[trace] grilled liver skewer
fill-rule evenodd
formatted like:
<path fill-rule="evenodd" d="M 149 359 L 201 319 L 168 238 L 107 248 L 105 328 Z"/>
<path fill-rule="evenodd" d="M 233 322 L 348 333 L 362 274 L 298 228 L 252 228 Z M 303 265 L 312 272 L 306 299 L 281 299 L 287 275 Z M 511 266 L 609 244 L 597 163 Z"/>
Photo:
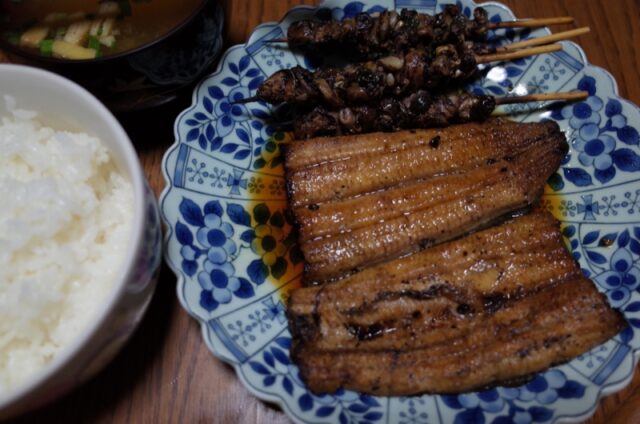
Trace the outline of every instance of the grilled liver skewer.
<path fill-rule="evenodd" d="M 310 71 L 298 66 L 276 72 L 261 84 L 257 91 L 256 97 L 243 100 L 247 102 L 259 99 L 273 104 L 286 103 L 302 106 L 319 103 L 335 108 L 374 101 L 389 96 L 400 96 L 422 89 L 442 91 L 452 84 L 467 80 L 476 74 L 478 64 L 498 60 L 503 57 L 510 59 L 561 50 L 561 45 L 555 44 L 512 52 L 486 56 L 476 56 L 471 50 L 458 50 L 454 45 L 440 46 L 433 55 L 416 48 L 401 56 L 390 56 L 373 61 L 350 65 L 342 69 L 336 68 L 322 68 L 315 71 Z"/>
<path fill-rule="evenodd" d="M 486 45 L 487 30 L 505 27 L 539 27 L 556 24 L 572 23 L 574 18 L 564 17 L 496 23 L 489 22 L 486 10 L 480 7 L 474 9 L 474 18 L 470 19 L 463 15 L 457 6 L 451 4 L 441 13 L 432 16 L 405 9 L 400 12 L 387 10 L 376 15 L 361 13 L 341 21 L 328 21 L 324 22 L 305 20 L 292 23 L 288 29 L 287 39 L 274 41 L 287 41 L 291 47 L 305 50 L 327 52 L 343 51 L 360 58 L 373 58 L 393 53 L 404 52 L 411 48 L 434 48 L 441 45 L 473 42 L 481 52 L 491 47 Z"/>
<path fill-rule="evenodd" d="M 353 134 L 381 131 L 388 132 L 402 129 L 443 127 L 454 124 L 485 121 L 490 118 L 497 105 L 552 100 L 572 101 L 584 99 L 588 96 L 588 92 L 550 93 L 496 98 L 492 96 L 461 93 L 432 96 L 427 90 L 420 90 L 400 99 L 390 97 L 368 104 L 345 107 L 335 110 L 320 105 L 309 111 L 299 110 L 292 121 L 295 138 L 301 140 L 321 136 L 329 136 Z"/>
<path fill-rule="evenodd" d="M 335 21 L 322 22 L 305 20 L 292 23 L 288 28 L 287 42 L 293 48 L 321 51 L 335 51 L 336 47 L 362 58 L 370 58 L 386 54 L 405 51 L 411 47 L 427 47 L 467 41 L 485 41 L 488 28 L 488 18 L 486 10 L 479 8 L 474 9 L 474 20 L 468 20 L 456 6 L 449 6 L 442 13 L 432 16 L 405 9 L 399 13 L 395 11 L 384 11 L 376 17 L 366 13 L 360 13 L 353 17 L 339 22 Z"/>

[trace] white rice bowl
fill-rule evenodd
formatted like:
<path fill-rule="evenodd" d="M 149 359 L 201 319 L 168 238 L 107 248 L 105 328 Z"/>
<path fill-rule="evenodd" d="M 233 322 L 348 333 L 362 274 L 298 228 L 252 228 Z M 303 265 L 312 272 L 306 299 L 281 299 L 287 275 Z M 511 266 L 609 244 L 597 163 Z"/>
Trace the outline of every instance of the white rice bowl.
<path fill-rule="evenodd" d="M 36 113 L 17 109 L 13 98 L 5 96 L 8 114 L 0 118 L 0 395 L 12 391 L 48 365 L 83 333 L 102 309 L 117 282 L 128 250 L 133 222 L 133 186 L 118 170 L 104 144 L 98 139 L 83 133 L 55 130 L 41 124 Z"/>

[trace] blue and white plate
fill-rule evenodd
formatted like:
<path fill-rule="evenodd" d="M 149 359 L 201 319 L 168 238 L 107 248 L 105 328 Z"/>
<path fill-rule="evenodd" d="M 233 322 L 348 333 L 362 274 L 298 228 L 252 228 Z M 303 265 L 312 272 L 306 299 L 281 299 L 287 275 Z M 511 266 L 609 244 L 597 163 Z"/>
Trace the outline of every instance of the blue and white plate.
<path fill-rule="evenodd" d="M 624 312 L 631 326 L 613 339 L 565 365 L 550 369 L 519 388 L 501 388 L 455 396 L 376 397 L 345 391 L 329 396 L 314 396 L 305 387 L 289 357 L 291 341 L 285 316 L 285 293 L 298 284 L 302 259 L 287 214 L 280 145 L 289 142 L 291 136 L 267 125 L 271 107 L 261 103 L 231 104 L 235 100 L 251 96 L 265 77 L 282 68 L 297 65 L 312 67 L 314 61 L 265 40 L 283 37 L 290 22 L 315 16 L 340 19 L 358 12 L 407 7 L 431 14 L 439 12 L 446 0 L 367 0 L 348 3 L 326 0 L 320 8 L 302 7 L 293 9 L 281 22 L 257 26 L 246 44 L 228 49 L 216 73 L 204 79 L 194 91 L 193 104 L 178 117 L 175 126 L 176 142 L 168 151 L 162 164 L 168 185 L 162 197 L 162 211 L 169 230 L 167 237 L 167 260 L 178 277 L 178 295 L 185 309 L 201 323 L 204 339 L 214 355 L 234 366 L 241 381 L 259 398 L 279 404 L 294 421 L 308 423 L 346 422 L 371 423 L 507 423 L 578 422 L 593 414 L 601 397 L 619 390 L 631 381 L 640 348 L 640 158 L 639 140 L 640 112 L 636 106 L 618 96 L 616 84 L 609 73 L 588 63 L 582 50 L 574 43 L 564 43 L 564 51 L 506 63 L 485 70 L 482 77 L 470 89 L 499 96 L 540 92 L 587 90 L 591 95 L 586 101 L 543 111 L 534 104 L 512 107 L 513 119 L 531 121 L 547 118 L 559 122 L 572 146 L 559 171 L 550 179 L 543 202 L 562 222 L 563 232 L 577 261 L 614 306 Z M 483 4 L 493 21 L 515 19 L 511 11 L 498 3 Z M 548 32 L 547 30 L 502 33 L 505 42 Z M 458 2 L 468 16 L 476 5 L 470 0 Z"/>

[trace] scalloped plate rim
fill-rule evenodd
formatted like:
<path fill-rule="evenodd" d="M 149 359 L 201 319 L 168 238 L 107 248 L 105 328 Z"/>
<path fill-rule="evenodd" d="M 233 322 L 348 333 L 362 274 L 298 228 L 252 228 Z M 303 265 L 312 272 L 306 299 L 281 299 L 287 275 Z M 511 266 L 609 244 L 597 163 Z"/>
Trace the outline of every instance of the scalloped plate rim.
<path fill-rule="evenodd" d="M 233 367 L 235 373 L 245 388 L 254 396 L 262 401 L 277 405 L 286 413 L 288 417 L 297 423 L 306 424 L 307 422 L 302 420 L 289 408 L 288 404 L 281 396 L 260 391 L 248 382 L 242 371 L 240 364 L 224 357 L 215 344 L 210 341 L 207 321 L 199 316 L 187 303 L 184 294 L 186 279 L 167 252 L 173 229 L 164 212 L 164 206 L 169 194 L 173 188 L 172 181 L 167 168 L 170 155 L 180 147 L 179 124 L 183 117 L 198 106 L 198 94 L 202 86 L 210 79 L 215 77 L 223 72 L 223 66 L 227 57 L 236 50 L 246 47 L 254 34 L 261 28 L 280 25 L 293 13 L 303 10 L 310 10 L 319 9 L 325 0 L 321 0 L 321 4 L 316 6 L 306 5 L 295 6 L 287 11 L 283 18 L 278 21 L 271 21 L 262 23 L 254 27 L 245 43 L 233 45 L 226 49 L 219 59 L 216 69 L 202 78 L 194 88 L 192 95 L 192 103 L 178 114 L 174 122 L 174 142 L 163 155 L 161 166 L 165 186 L 160 195 L 160 207 L 161 215 L 166 231 L 163 244 L 164 248 L 163 256 L 168 266 L 177 277 L 176 290 L 178 299 L 183 309 L 194 319 L 199 323 L 201 335 L 207 346 L 217 359 Z M 598 408 L 603 398 L 620 391 L 627 387 L 633 379 L 640 357 L 640 349 L 631 352 L 633 357 L 633 372 L 618 382 L 598 387 L 595 403 L 581 415 L 564 416 L 560 415 L 554 418 L 554 423 L 573 423 L 585 420 L 593 416 Z M 598 70 L 608 78 L 612 85 L 613 92 L 619 101 L 623 101 L 640 110 L 640 107 L 634 102 L 620 96 L 618 83 L 612 73 L 600 66 L 591 63 L 580 45 L 571 41 L 562 41 L 562 44 L 569 44 L 574 46 L 583 60 L 586 68 L 590 68 Z M 474 0 L 468 0 L 477 7 L 489 5 L 504 9 L 512 16 L 516 17 L 511 8 L 501 2 L 491 1 L 478 3 Z"/>

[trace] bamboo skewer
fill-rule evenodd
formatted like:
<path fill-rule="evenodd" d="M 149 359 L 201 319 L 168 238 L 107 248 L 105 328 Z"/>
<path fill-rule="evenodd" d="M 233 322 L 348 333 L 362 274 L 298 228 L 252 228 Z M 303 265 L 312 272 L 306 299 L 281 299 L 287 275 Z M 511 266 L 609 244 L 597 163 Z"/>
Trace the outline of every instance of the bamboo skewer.
<path fill-rule="evenodd" d="M 500 52 L 513 51 L 527 47 L 539 46 L 576 37 L 590 32 L 590 27 L 583 27 L 575 29 L 524 40 L 502 46 L 496 48 L 496 52 Z M 265 40 L 265 43 L 287 43 L 287 38 L 278 38 L 276 39 Z"/>
<path fill-rule="evenodd" d="M 549 45 L 523 49 L 521 50 L 505 52 L 487 55 L 480 55 L 475 57 L 477 63 L 479 64 L 499 61 L 503 61 L 537 55 L 545 53 L 554 52 L 562 49 L 562 45 L 558 44 L 553 44 Z M 230 104 L 244 104 L 261 100 L 258 96 L 254 96 L 234 101 Z"/>
<path fill-rule="evenodd" d="M 514 96 L 495 98 L 496 105 L 514 104 L 534 102 L 551 101 L 577 101 L 586 99 L 590 94 L 586 91 L 577 91 L 573 92 L 543 93 L 519 96 Z"/>
<path fill-rule="evenodd" d="M 569 16 L 557 17 L 533 19 L 526 19 L 493 23 L 491 22 L 487 24 L 487 29 L 516 28 L 535 28 L 553 25 L 570 24 L 574 22 L 574 18 Z M 274 38 L 276 39 L 265 40 L 264 43 L 288 43 L 288 38 Z M 580 32 L 575 35 L 565 35 L 564 38 L 551 39 L 546 42 L 556 41 L 582 34 L 584 32 Z M 572 31 L 566 31 L 558 34 L 568 34 Z M 540 45 L 538 44 L 529 44 L 532 45 Z"/>
<path fill-rule="evenodd" d="M 586 91 L 576 91 L 572 92 L 542 93 L 519 96 L 494 97 L 496 105 L 502 105 L 534 102 L 553 101 L 577 101 L 586 99 L 590 94 Z M 243 104 L 258 101 L 261 99 L 256 96 L 246 98 L 234 101 L 232 104 Z"/>
<path fill-rule="evenodd" d="M 500 52 L 495 54 L 476 56 L 476 60 L 478 64 L 509 60 L 527 57 L 547 53 L 558 51 L 562 49 L 562 44 L 550 44 L 550 45 L 528 48 L 520 50 L 504 52 Z"/>
<path fill-rule="evenodd" d="M 497 108 L 501 105 L 557 100 L 567 102 L 582 100 L 588 97 L 589 93 L 584 91 L 572 92 L 532 94 L 523 96 L 497 97 L 482 95 L 459 94 L 436 96 L 432 100 L 433 111 L 430 105 L 427 111 L 417 112 L 401 108 L 397 109 L 397 114 L 389 115 L 384 112 L 384 107 L 380 108 L 380 104 L 372 104 L 365 106 L 366 111 L 346 107 L 337 109 L 322 107 L 311 112 L 303 110 L 289 121 L 272 123 L 281 131 L 294 131 L 295 137 L 305 139 L 320 135 L 341 134 L 340 128 L 345 129 L 347 133 L 364 133 L 376 131 L 394 131 L 406 128 L 429 128 L 435 126 L 456 124 L 470 122 L 482 122 L 493 117 L 504 117 L 516 111 L 501 110 Z M 344 111 L 358 121 L 360 116 L 399 116 L 402 125 L 380 126 L 370 123 L 360 127 L 352 127 L 340 122 L 339 117 Z M 459 105 L 466 104 L 470 101 L 476 105 L 472 114 L 460 114 L 450 109 L 443 114 L 439 105 L 450 104 L 451 100 Z M 330 122 L 331 116 L 335 119 L 336 128 L 330 125 L 329 133 L 324 133 L 325 126 L 322 122 Z M 315 117 L 319 114 L 326 117 L 314 125 Z M 548 105 L 538 105 L 535 110 L 544 109 Z M 402 103 L 403 99 L 387 100 Z"/>
<path fill-rule="evenodd" d="M 385 111 L 386 107 L 381 103 L 366 104 L 362 109 L 353 109 L 347 106 L 336 109 L 320 106 L 312 111 L 302 109 L 295 113 L 291 121 L 274 123 L 278 129 L 284 131 L 293 131 L 295 138 L 306 139 L 322 135 L 333 135 L 343 133 L 365 133 L 377 131 L 396 131 L 401 129 L 420 128 L 425 128 L 471 122 L 483 122 L 492 117 L 503 117 L 517 111 L 501 110 L 497 108 L 501 105 L 557 100 L 566 102 L 582 100 L 588 97 L 589 93 L 584 91 L 572 92 L 532 94 L 523 96 L 496 97 L 484 95 L 458 94 L 436 96 L 426 102 L 430 103 L 424 111 L 414 111 L 400 106 L 392 115 Z M 339 118 L 344 113 L 349 116 L 357 123 L 362 117 L 366 117 L 362 126 L 352 126 L 344 122 Z M 380 125 L 376 123 L 395 118 L 403 124 Z M 404 99 L 393 99 L 389 98 L 383 103 L 401 105 Z M 455 109 L 446 109 L 454 104 L 466 111 L 466 113 Z M 548 106 L 544 105 L 536 106 L 534 110 L 539 110 Z M 375 116 L 375 123 L 365 123 Z M 471 105 L 471 109 L 465 109 L 464 104 Z M 443 112 L 442 105 L 447 105 Z"/>
<path fill-rule="evenodd" d="M 231 105 L 240 104 L 245 104 L 259 101 L 263 100 L 260 97 L 256 96 L 252 96 L 245 98 L 232 101 L 233 102 L 230 102 Z"/>
<path fill-rule="evenodd" d="M 574 18 L 569 16 L 563 17 L 557 17 L 534 19 L 526 19 L 510 21 L 506 21 L 494 23 L 488 23 L 487 28 L 491 29 L 510 28 L 529 28 L 542 27 L 550 25 L 570 24 L 574 22 Z"/>
<path fill-rule="evenodd" d="M 575 29 L 561 32 L 544 36 L 529 39 L 513 43 L 497 48 L 497 51 L 508 51 L 517 50 L 522 48 L 542 45 L 575 37 L 585 34 L 590 32 L 590 27 L 582 27 Z"/>

